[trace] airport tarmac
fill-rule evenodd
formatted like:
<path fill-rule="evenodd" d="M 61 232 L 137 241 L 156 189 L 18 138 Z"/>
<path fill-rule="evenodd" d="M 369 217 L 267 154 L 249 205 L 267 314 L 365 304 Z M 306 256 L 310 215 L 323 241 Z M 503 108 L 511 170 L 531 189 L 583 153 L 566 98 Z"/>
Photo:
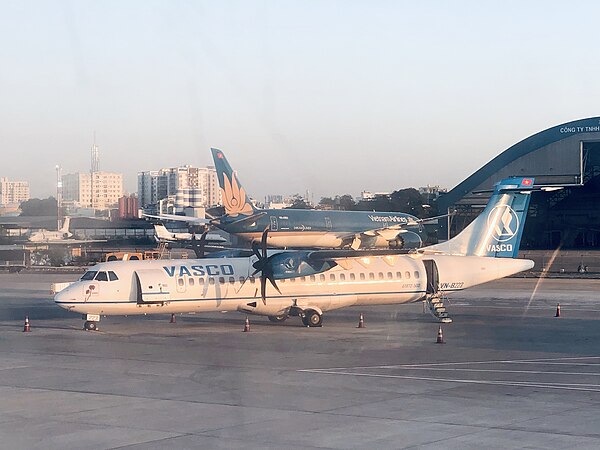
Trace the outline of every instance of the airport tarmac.
<path fill-rule="evenodd" d="M 85 449 L 106 448 L 146 449 L 179 448 L 445 448 L 600 448 L 600 280 L 536 279 L 510 278 L 452 295 L 447 307 L 455 322 L 443 327 L 446 345 L 435 344 L 438 324 L 416 304 L 344 309 L 325 314 L 324 328 L 303 328 L 296 317 L 281 325 L 272 324 L 265 318 L 251 317 L 251 332 L 242 333 L 244 316 L 236 313 L 177 316 L 177 323 L 169 324 L 169 316 L 109 317 L 100 322 L 100 332 L 83 332 L 81 317 L 54 306 L 49 293 L 50 282 L 74 280 L 74 275 L 49 275 L 1 274 L 0 279 L 0 443 L 3 448 Z M 24 315 L 31 317 L 31 333 L 22 333 Z M 356 329 L 359 313 L 364 312 L 366 328 Z M 562 317 L 553 317 L 560 301 Z"/>

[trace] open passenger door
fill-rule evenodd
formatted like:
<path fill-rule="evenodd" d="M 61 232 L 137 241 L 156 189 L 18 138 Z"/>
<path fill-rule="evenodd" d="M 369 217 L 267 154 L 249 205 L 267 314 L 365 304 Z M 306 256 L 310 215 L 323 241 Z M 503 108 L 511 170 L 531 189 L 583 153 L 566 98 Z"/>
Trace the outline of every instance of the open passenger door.
<path fill-rule="evenodd" d="M 170 280 L 164 272 L 163 270 L 155 269 L 146 269 L 144 270 L 138 270 L 134 272 L 136 277 L 137 285 L 138 289 L 137 294 L 137 304 L 160 303 L 171 300 L 170 291 Z"/>

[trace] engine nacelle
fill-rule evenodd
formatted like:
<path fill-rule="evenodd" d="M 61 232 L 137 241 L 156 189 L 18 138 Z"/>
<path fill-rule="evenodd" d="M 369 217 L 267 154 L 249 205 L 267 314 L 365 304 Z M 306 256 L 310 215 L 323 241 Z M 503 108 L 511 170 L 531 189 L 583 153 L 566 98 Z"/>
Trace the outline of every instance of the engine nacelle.
<path fill-rule="evenodd" d="M 394 240 L 389 241 L 389 248 L 394 249 L 417 249 L 423 246 L 423 242 L 420 235 L 414 232 L 410 231 L 404 231 L 406 232 L 399 233 Z"/>
<path fill-rule="evenodd" d="M 299 252 L 283 252 L 272 255 L 268 259 L 268 263 L 271 267 L 274 279 L 286 279 L 313 275 L 328 270 L 337 264 L 333 261 L 315 261 L 310 258 L 310 252 L 305 251 Z"/>

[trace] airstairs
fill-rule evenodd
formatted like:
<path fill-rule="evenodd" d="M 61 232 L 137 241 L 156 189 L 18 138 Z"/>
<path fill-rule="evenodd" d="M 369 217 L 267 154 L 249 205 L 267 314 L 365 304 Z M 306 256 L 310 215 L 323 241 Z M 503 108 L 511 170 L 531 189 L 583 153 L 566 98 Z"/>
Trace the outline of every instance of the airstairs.
<path fill-rule="evenodd" d="M 428 311 L 441 323 L 451 323 L 452 319 L 450 318 L 448 313 L 444 304 L 444 296 L 439 292 L 434 294 L 428 294 L 424 302 L 424 306 L 426 303 Z"/>

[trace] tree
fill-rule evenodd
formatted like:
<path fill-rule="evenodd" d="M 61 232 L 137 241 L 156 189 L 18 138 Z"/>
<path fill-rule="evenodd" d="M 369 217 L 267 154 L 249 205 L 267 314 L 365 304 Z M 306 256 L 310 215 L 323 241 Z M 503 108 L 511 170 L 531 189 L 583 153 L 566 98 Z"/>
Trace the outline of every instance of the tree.
<path fill-rule="evenodd" d="M 348 211 L 353 210 L 356 204 L 354 200 L 351 195 L 347 194 L 345 194 L 340 197 L 336 197 L 336 201 L 337 199 L 339 204 L 339 209 Z"/>
<path fill-rule="evenodd" d="M 303 197 L 298 194 L 295 194 L 292 198 L 292 203 L 290 207 L 286 208 L 287 209 L 312 209 L 312 207 Z"/>
<path fill-rule="evenodd" d="M 53 197 L 49 197 L 46 199 L 41 199 L 35 198 L 25 201 L 20 204 L 21 212 L 21 216 L 57 216 L 57 200 Z"/>

